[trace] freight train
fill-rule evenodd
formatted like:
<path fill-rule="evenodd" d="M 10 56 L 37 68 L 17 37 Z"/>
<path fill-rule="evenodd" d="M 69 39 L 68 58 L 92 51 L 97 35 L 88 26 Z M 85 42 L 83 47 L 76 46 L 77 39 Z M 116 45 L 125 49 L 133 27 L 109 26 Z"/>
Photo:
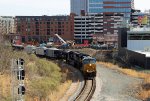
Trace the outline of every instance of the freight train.
<path fill-rule="evenodd" d="M 32 52 L 32 54 L 34 49 L 36 55 L 39 56 L 40 56 L 53 59 L 60 59 L 65 60 L 67 64 L 71 65 L 76 68 L 80 70 L 83 74 L 86 79 L 93 78 L 96 76 L 96 59 L 91 57 L 90 55 L 85 54 L 75 51 L 68 50 L 70 51 L 68 51 L 55 48 L 38 47 L 35 48 L 31 47 L 31 48 L 28 47 L 27 53 Z"/>

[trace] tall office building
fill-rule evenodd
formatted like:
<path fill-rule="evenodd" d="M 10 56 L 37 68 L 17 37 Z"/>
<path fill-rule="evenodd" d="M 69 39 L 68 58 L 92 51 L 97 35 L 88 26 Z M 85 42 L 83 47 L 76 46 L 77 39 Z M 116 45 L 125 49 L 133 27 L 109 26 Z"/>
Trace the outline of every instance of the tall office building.
<path fill-rule="evenodd" d="M 71 0 L 71 13 L 75 13 L 77 15 L 81 15 L 81 12 L 87 12 L 87 0 Z"/>
<path fill-rule="evenodd" d="M 71 13 L 75 13 L 75 14 L 79 15 L 81 14 L 81 10 L 84 10 L 86 14 L 87 12 L 88 14 L 90 13 L 94 14 L 93 13 L 95 14 L 96 13 L 125 13 L 125 17 L 127 18 L 130 17 L 131 9 L 132 8 L 133 10 L 134 6 L 134 0 L 71 0 Z"/>
<path fill-rule="evenodd" d="M 112 44 L 111 43 L 115 44 L 117 43 L 118 31 L 118 26 L 122 25 L 120 23 L 123 21 L 127 23 L 130 22 L 131 16 L 131 9 L 134 8 L 134 0 L 81 0 L 83 1 L 75 0 L 79 2 L 77 3 L 71 3 L 71 8 L 76 8 L 74 12 L 72 9 L 71 13 L 75 13 L 76 14 L 83 20 L 85 20 L 85 19 L 81 17 L 80 16 L 88 16 L 87 18 L 91 16 L 92 15 L 96 15 L 98 14 L 102 19 L 104 21 L 100 23 L 102 24 L 97 24 L 94 29 L 94 26 L 93 25 L 94 30 L 95 28 L 101 28 L 101 32 L 99 33 L 98 34 L 95 30 L 93 31 L 95 32 L 86 33 L 86 35 L 87 36 L 87 34 L 92 34 L 92 35 L 97 37 L 95 38 L 94 36 L 93 39 L 100 39 L 99 42 L 108 43 Z M 83 38 L 85 35 L 84 33 L 80 32 L 80 34 L 77 34 L 79 33 L 79 29 L 77 33 L 77 26 L 76 26 L 75 27 L 75 36 L 75 40 L 79 40 L 79 35 Z M 82 15 L 82 13 L 78 13 L 78 14 L 75 12 L 81 12 L 81 10 L 80 5 L 77 4 L 85 4 L 86 1 L 86 3 L 85 10 L 83 7 L 82 10 L 86 11 L 85 12 L 85 15 Z M 86 22 L 88 22 L 92 21 L 90 20 L 92 19 L 87 19 L 86 18 Z M 84 40 L 89 40 L 87 39 L 89 38 L 85 37 L 84 38 Z M 76 19 L 78 17 L 75 17 L 75 25 L 76 25 Z M 82 26 L 86 26 L 87 23 L 84 25 L 83 25 L 83 22 L 81 26 Z M 89 26 L 88 26 L 85 28 L 88 29 Z M 94 18 L 96 21 L 95 17 Z M 79 7 L 80 9 L 78 9 Z M 82 41 L 83 44 L 83 40 Z"/>
<path fill-rule="evenodd" d="M 88 0 L 88 6 L 87 4 L 88 12 L 89 13 L 124 13 L 124 16 L 126 20 L 130 20 L 131 10 L 131 8 L 134 8 L 134 4 L 133 0 Z"/>

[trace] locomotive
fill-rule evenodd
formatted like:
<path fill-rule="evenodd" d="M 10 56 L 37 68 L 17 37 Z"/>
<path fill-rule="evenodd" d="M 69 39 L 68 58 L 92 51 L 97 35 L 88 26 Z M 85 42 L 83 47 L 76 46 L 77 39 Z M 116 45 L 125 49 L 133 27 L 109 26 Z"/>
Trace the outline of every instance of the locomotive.
<path fill-rule="evenodd" d="M 56 59 L 60 59 L 65 60 L 67 64 L 71 65 L 76 68 L 80 70 L 83 74 L 85 78 L 94 78 L 96 75 L 96 59 L 91 57 L 90 55 L 85 54 L 75 51 L 67 51 L 55 48 L 38 47 L 37 47 L 35 50 L 35 54 L 39 56 L 43 56 L 47 58 Z"/>
<path fill-rule="evenodd" d="M 90 55 L 89 57 L 89 55 L 78 52 L 71 51 L 69 52 L 68 53 L 66 57 L 66 63 L 70 64 L 71 65 L 80 70 L 83 74 L 85 78 L 92 78 L 96 76 L 96 59 L 91 57 Z"/>

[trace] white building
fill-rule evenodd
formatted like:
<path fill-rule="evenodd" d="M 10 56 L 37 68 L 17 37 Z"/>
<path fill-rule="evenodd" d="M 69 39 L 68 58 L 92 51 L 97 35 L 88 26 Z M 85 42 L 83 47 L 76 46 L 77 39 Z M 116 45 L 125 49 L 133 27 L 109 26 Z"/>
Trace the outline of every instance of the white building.
<path fill-rule="evenodd" d="M 10 33 L 14 33 L 15 29 L 14 31 L 14 18 L 10 16 L 0 16 L 0 36 L 3 35 L 9 34 Z"/>
<path fill-rule="evenodd" d="M 84 41 L 89 41 L 89 42 L 93 39 L 93 35 L 103 35 L 103 15 L 102 17 L 100 13 L 99 15 L 95 15 L 81 16 L 75 16 L 74 21 L 74 38 L 77 44 L 78 43 L 84 43 Z"/>
<path fill-rule="evenodd" d="M 137 28 L 139 27 L 131 29 L 129 29 L 131 30 L 127 32 L 127 49 L 135 51 L 144 51 L 142 52 L 147 51 L 149 50 L 150 53 L 150 28 L 145 28 L 147 27 L 143 28 L 145 27 L 141 28 Z"/>
<path fill-rule="evenodd" d="M 141 27 L 137 28 L 139 27 L 135 28 L 136 27 L 130 29 L 130 30 L 126 28 L 123 28 L 119 30 L 119 41 L 118 45 L 119 45 L 118 53 L 119 57 L 121 57 L 124 62 L 127 62 L 133 65 L 139 66 L 143 68 L 150 69 L 150 26 L 148 29 L 147 27 L 139 28 Z"/>
<path fill-rule="evenodd" d="M 116 44 L 118 40 L 118 27 L 121 26 L 121 21 L 123 20 L 121 16 L 118 14 L 108 15 L 101 13 L 97 14 L 91 14 L 83 16 L 75 16 L 74 19 L 74 38 L 77 44 L 78 43 L 87 43 L 84 41 L 88 41 L 88 43 L 94 42 L 98 43 L 107 44 Z"/>

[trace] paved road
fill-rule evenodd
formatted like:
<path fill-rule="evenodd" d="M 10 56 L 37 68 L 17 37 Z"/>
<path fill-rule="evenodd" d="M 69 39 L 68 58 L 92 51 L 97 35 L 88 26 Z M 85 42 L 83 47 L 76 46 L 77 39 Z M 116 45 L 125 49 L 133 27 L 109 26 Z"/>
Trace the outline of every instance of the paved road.
<path fill-rule="evenodd" d="M 136 92 L 136 88 L 135 85 L 136 85 L 142 82 L 142 79 L 140 79 L 128 76 L 116 70 L 109 69 L 104 67 L 104 66 L 98 64 L 97 67 L 97 76 L 96 78 L 97 82 L 96 86 L 96 90 L 93 97 L 91 101 L 142 101 L 137 99 L 133 96 Z"/>

